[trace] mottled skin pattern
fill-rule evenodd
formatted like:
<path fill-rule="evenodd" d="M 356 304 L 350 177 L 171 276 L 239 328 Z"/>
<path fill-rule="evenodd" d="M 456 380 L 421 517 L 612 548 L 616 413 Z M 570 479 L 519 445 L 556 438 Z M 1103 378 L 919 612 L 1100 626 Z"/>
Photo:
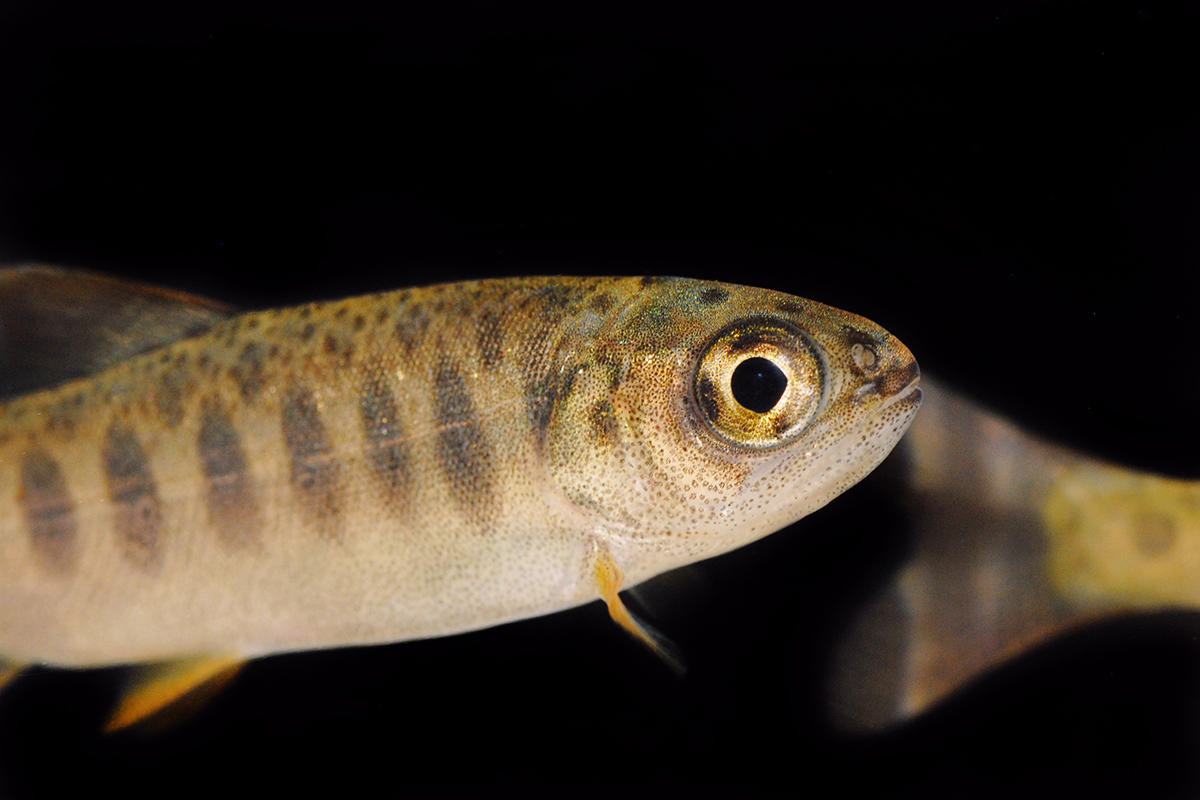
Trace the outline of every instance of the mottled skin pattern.
<path fill-rule="evenodd" d="M 449 634 L 562 609 L 598 598 L 597 559 L 610 559 L 630 586 L 669 568 L 728 550 L 785 526 L 824 504 L 870 471 L 898 441 L 920 403 L 915 362 L 903 345 L 870 321 L 818 304 L 766 290 L 680 279 L 528 278 L 443 285 L 236 316 L 201 334 L 125 360 L 95 375 L 0 404 L 0 656 L 14 661 L 83 666 L 217 654 L 241 656 Z M 697 364 L 719 333 L 748 320 L 784 325 L 802 345 L 816 381 L 811 419 L 778 444 L 751 448 L 715 433 L 693 391 Z"/>

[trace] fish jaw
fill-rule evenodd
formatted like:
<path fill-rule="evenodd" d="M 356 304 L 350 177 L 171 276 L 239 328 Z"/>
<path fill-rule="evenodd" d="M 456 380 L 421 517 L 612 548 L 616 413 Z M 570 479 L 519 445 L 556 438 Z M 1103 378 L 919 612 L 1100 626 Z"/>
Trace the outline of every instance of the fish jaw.
<path fill-rule="evenodd" d="M 570 394 L 559 405 L 552 428 L 549 471 L 564 496 L 593 518 L 596 536 L 605 540 L 631 585 L 672 568 L 739 547 L 789 525 L 829 502 L 873 470 L 899 441 L 920 406 L 919 369 L 909 349 L 881 327 L 861 317 L 787 294 L 728 284 L 664 281 L 635 298 L 597 343 L 608 362 L 605 369 L 581 368 Z M 745 430 L 724 431 L 712 418 L 712 387 L 699 384 L 709 358 L 727 358 L 733 363 L 764 356 L 807 363 L 789 379 L 781 404 L 794 392 L 808 404 L 807 418 L 779 435 L 741 408 L 731 418 Z M 722 296 L 721 303 L 701 304 L 698 296 Z M 729 386 L 724 386 L 716 403 L 729 402 Z M 713 375 L 731 375 L 719 365 Z M 736 439 L 747 430 L 751 440 Z"/>

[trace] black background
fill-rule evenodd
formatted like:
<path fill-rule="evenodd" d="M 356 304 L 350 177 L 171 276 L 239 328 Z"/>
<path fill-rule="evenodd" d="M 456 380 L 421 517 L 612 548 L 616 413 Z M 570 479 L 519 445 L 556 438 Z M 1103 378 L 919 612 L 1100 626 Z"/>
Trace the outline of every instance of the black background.
<path fill-rule="evenodd" d="M 1165 2 L 859 2 L 702 5 L 419 3 L 384 12 L 355 6 L 7 3 L 0 10 L 0 262 L 45 261 L 142 278 L 254 308 L 466 277 L 536 273 L 671 273 L 765 285 L 864 313 L 899 335 L 933 371 L 1035 429 L 1104 457 L 1175 475 L 1197 477 L 1196 268 L 1200 254 L 1200 102 L 1197 10 Z M 679 681 L 609 623 L 600 605 L 451 639 L 258 661 L 194 719 L 159 735 L 97 733 L 121 674 L 34 671 L 0 698 L 0 797 L 56 797 L 73 793 L 392 796 L 428 793 L 974 796 L 1197 796 L 1200 741 L 1200 621 L 1185 613 L 1130 619 L 1072 636 L 1014 664 L 927 717 L 880 736 L 845 737 L 827 723 L 821 696 L 832 644 L 857 603 L 897 565 L 910 531 L 882 481 L 870 480 L 796 527 L 647 589 L 647 612 L 680 646 L 692 670 Z"/>

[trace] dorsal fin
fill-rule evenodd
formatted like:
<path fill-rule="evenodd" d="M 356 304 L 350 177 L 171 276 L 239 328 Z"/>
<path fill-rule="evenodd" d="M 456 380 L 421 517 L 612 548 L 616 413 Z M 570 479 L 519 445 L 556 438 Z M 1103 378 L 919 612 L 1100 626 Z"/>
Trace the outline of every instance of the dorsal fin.
<path fill-rule="evenodd" d="M 0 398 L 9 397 L 89 375 L 130 357 L 184 338 L 199 335 L 230 315 L 233 310 L 217 302 L 145 284 L 126 281 L 85 271 L 33 265 L 0 270 Z"/>

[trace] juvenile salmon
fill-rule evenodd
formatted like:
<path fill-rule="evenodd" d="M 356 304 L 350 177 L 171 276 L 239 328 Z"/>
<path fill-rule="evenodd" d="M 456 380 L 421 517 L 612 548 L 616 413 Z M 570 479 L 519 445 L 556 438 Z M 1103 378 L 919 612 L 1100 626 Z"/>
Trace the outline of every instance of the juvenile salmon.
<path fill-rule="evenodd" d="M 14 664 L 93 665 L 187 660 L 188 671 L 171 673 L 177 684 L 191 685 L 246 659 L 271 653 L 453 634 L 605 599 L 615 619 L 654 647 L 655 640 L 623 607 L 617 592 L 666 570 L 724 552 L 775 531 L 819 508 L 871 471 L 897 443 L 921 403 L 917 363 L 902 344 L 872 321 L 810 301 L 763 289 L 676 278 L 521 278 L 449 284 L 235 315 L 208 301 L 78 272 L 26 267 L 0 277 L 0 356 L 9 397 L 0 402 L 0 655 Z M 35 375 L 43 389 L 21 384 L 21 374 Z"/>

